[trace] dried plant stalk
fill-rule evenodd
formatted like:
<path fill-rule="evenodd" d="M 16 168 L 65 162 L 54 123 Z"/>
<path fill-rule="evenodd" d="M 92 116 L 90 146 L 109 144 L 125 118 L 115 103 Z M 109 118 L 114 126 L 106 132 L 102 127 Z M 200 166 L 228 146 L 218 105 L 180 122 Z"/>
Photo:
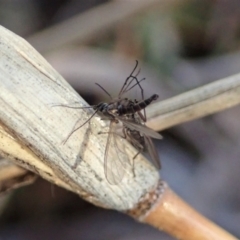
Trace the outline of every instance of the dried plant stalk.
<path fill-rule="evenodd" d="M 159 182 L 158 187 L 153 191 L 149 193 L 145 196 L 141 198 L 138 205 L 133 209 L 127 212 L 130 215 L 142 222 L 147 223 L 157 228 L 170 234 L 178 239 L 190 240 L 194 239 L 195 240 L 238 240 L 236 238 L 207 219 L 202 216 L 187 204 L 181 199 L 169 188 L 167 184 L 163 182 Z"/>
<path fill-rule="evenodd" d="M 147 113 L 150 119 L 148 122 L 148 126 L 149 126 L 157 131 L 163 130 L 176 125 L 202 117 L 224 110 L 237 105 L 240 103 L 240 73 L 214 82 L 195 89 L 166 100 L 161 102 L 154 103 L 147 109 Z"/>
<path fill-rule="evenodd" d="M 107 134 L 98 134 L 107 124 L 98 118 L 91 119 L 91 124 L 87 124 L 69 138 L 66 144 L 62 143 L 77 121 L 81 124 L 92 115 L 92 111 L 88 109 L 79 110 L 61 107 L 51 107 L 55 104 L 70 104 L 78 102 L 78 106 L 87 104 L 70 86 L 27 42 L 1 27 L 0 48 L 1 53 L 0 82 L 0 108 L 1 112 L 0 117 L 1 135 L 0 154 L 11 159 L 17 164 L 34 172 L 50 181 L 73 191 L 94 204 L 120 210 L 128 209 L 137 204 L 139 197 L 154 187 L 159 179 L 159 175 L 155 168 L 143 158 L 139 156 L 135 165 L 135 178 L 132 171 L 126 175 L 120 185 L 110 185 L 105 178 L 103 163 Z M 130 159 L 136 154 L 136 150 L 123 140 Z M 110 157 L 115 158 L 114 153 L 110 151 Z"/>
<path fill-rule="evenodd" d="M 0 154 L 10 159 L 19 165 L 37 174 L 50 181 L 76 193 L 88 201 L 100 206 L 127 212 L 132 215 L 139 206 L 149 210 L 143 221 L 163 229 L 176 237 L 182 237 L 172 227 L 179 223 L 176 215 L 172 214 L 171 208 L 167 208 L 161 213 L 157 204 L 161 198 L 165 200 L 165 186 L 160 184 L 159 175 L 155 168 L 139 155 L 135 164 L 135 172 L 127 174 L 120 185 L 110 185 L 105 178 L 103 168 L 104 149 L 106 142 L 106 136 L 97 134 L 105 126 L 105 122 L 93 117 L 91 124 L 81 127 L 63 146 L 62 142 L 71 130 L 76 121 L 84 122 L 91 114 L 92 110 L 75 110 L 61 107 L 57 108 L 52 107 L 53 104 L 70 104 L 76 102 L 85 106 L 84 101 L 44 59 L 25 41 L 2 27 L 0 27 L 0 104 Z M 136 151 L 124 140 L 125 147 L 130 159 L 135 155 Z M 185 211 L 182 204 L 167 201 L 163 205 L 171 204 L 180 210 Z M 171 215 L 172 221 L 161 221 L 162 214 Z M 150 217 L 160 213 L 155 220 Z M 112 153 L 110 153 L 112 158 L 117 157 Z M 183 236 L 188 240 L 187 234 Z M 216 231 L 216 235 L 221 234 Z M 225 239 L 235 239 L 230 237 Z"/>

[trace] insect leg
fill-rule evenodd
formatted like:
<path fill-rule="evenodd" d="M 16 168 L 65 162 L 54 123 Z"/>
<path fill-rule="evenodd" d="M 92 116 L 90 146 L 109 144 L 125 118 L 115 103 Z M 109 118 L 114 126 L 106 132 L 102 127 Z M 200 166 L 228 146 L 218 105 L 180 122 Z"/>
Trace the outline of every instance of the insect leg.
<path fill-rule="evenodd" d="M 138 111 L 140 112 L 137 112 L 140 118 L 143 122 L 146 122 L 147 121 L 145 109 L 144 107 L 144 114 L 141 113 L 143 112 Z"/>
<path fill-rule="evenodd" d="M 75 132 L 83 126 L 89 121 L 93 118 L 93 117 L 98 111 L 97 109 L 92 115 L 91 117 L 87 119 L 84 123 L 75 129 L 76 126 L 79 121 L 79 120 L 75 123 L 73 127 L 71 132 L 69 133 L 67 137 L 63 142 L 63 144 L 65 144 L 73 133 Z"/>
<path fill-rule="evenodd" d="M 125 81 L 125 82 L 122 87 L 120 91 L 118 96 L 121 97 L 121 95 L 125 92 L 127 83 L 128 83 L 128 81 L 132 76 L 132 75 L 136 69 L 138 65 L 138 61 L 136 59 L 136 64 L 133 70 L 129 76 Z"/>
<path fill-rule="evenodd" d="M 111 97 L 110 93 L 108 93 L 106 89 L 103 88 L 100 84 L 96 83 L 95 84 L 99 87 L 112 99 L 112 95 Z"/>

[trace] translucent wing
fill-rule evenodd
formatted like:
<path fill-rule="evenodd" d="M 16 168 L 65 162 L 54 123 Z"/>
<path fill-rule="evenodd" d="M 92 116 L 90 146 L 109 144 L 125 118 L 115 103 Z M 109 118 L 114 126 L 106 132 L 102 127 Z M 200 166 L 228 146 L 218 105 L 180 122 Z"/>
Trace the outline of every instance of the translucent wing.
<path fill-rule="evenodd" d="M 157 168 L 158 169 L 162 168 L 161 167 L 161 165 L 158 152 L 157 151 L 151 138 L 145 135 L 144 134 L 144 139 L 146 148 L 154 164 Z"/>
<path fill-rule="evenodd" d="M 105 176 L 110 184 L 116 185 L 122 181 L 124 175 L 127 170 L 131 165 L 128 157 L 125 151 L 125 147 L 123 145 L 123 140 L 115 131 L 116 122 L 111 121 L 108 135 L 107 140 L 106 149 L 105 147 L 104 166 Z"/>
<path fill-rule="evenodd" d="M 117 119 L 118 119 L 127 127 L 133 130 L 136 130 L 147 136 L 158 139 L 162 139 L 162 136 L 158 133 L 144 125 L 139 124 L 129 120 L 123 119 L 125 118 L 117 117 Z"/>

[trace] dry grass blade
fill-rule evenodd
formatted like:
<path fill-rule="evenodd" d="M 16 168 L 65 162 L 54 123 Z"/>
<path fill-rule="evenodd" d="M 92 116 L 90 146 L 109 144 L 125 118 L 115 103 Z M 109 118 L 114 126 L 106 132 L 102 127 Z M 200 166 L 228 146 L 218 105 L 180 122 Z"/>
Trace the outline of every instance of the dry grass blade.
<path fill-rule="evenodd" d="M 77 193 L 87 200 L 95 204 L 119 210 L 128 209 L 135 205 L 142 194 L 155 185 L 159 178 L 159 172 L 140 155 L 135 166 L 135 177 L 131 174 L 126 174 L 120 186 L 111 186 L 105 178 L 103 163 L 107 134 L 98 134 L 106 124 L 98 118 L 93 118 L 90 124 L 86 124 L 72 135 L 65 144 L 61 144 L 78 120 L 80 125 L 93 114 L 90 109 L 79 110 L 61 107 L 50 107 L 54 104 L 69 104 L 79 102 L 79 106 L 87 104 L 53 68 L 28 44 L 22 39 L 3 28 L 0 28 L 1 33 L 0 38 L 1 43 L 0 88 L 1 93 L 0 100 L 0 121 L 2 128 L 2 133 L 0 153 L 14 161 L 18 164 L 36 173 L 46 179 Z M 123 144 L 130 159 L 137 153 L 125 140 Z M 114 158 L 111 150 L 109 158 Z"/>
<path fill-rule="evenodd" d="M 164 101 L 152 104 L 147 110 L 147 113 L 150 120 L 149 120 L 147 125 L 157 131 L 160 131 L 179 124 L 192 120 L 206 116 L 229 108 L 238 105 L 240 102 L 240 73 L 214 82 L 195 89 Z"/>

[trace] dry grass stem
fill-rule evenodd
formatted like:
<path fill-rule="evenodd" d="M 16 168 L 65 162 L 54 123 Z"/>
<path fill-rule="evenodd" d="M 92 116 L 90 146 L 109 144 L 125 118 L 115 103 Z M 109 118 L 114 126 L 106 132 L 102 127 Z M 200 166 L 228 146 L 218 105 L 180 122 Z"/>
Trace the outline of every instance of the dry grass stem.
<path fill-rule="evenodd" d="M 154 193 L 148 193 L 144 201 L 140 202 L 138 206 L 134 209 L 127 213 L 132 216 L 138 220 L 149 224 L 159 229 L 168 233 L 173 236 L 177 239 L 192 240 L 237 240 L 236 238 L 204 217 L 197 212 L 176 195 L 164 182 L 160 182 L 160 187 L 156 188 Z"/>
<path fill-rule="evenodd" d="M 107 134 L 98 135 L 98 132 L 108 125 L 98 117 L 91 119 L 91 124 L 87 124 L 72 135 L 64 145 L 63 142 L 76 122 L 79 121 L 79 125 L 88 119 L 93 114 L 90 109 L 79 110 L 62 107 L 53 107 L 54 104 L 65 104 L 70 105 L 77 102 L 79 107 L 87 104 L 56 71 L 24 40 L 5 29 L 1 26 L 0 49 L 1 58 L 0 67 L 0 119 L 1 132 L 0 145 L 0 154 L 10 159 L 19 165 L 34 172 L 46 179 L 78 194 L 83 198 L 95 204 L 118 210 L 128 209 L 137 204 L 139 197 L 154 187 L 160 178 L 156 169 L 142 156 L 138 156 L 135 166 L 135 177 L 132 171 L 127 172 L 120 185 L 110 185 L 105 177 L 103 165 Z M 122 141 L 131 160 L 137 151 L 125 141 Z M 109 160 L 116 157 L 115 151 L 110 151 Z"/>
<path fill-rule="evenodd" d="M 238 105 L 240 102 L 240 73 L 214 82 L 195 89 L 179 95 L 175 97 L 153 104 L 147 109 L 147 114 L 150 120 L 148 122 L 148 126 L 152 128 L 157 131 L 160 131 L 176 125 L 219 112 L 234 106 Z"/>

